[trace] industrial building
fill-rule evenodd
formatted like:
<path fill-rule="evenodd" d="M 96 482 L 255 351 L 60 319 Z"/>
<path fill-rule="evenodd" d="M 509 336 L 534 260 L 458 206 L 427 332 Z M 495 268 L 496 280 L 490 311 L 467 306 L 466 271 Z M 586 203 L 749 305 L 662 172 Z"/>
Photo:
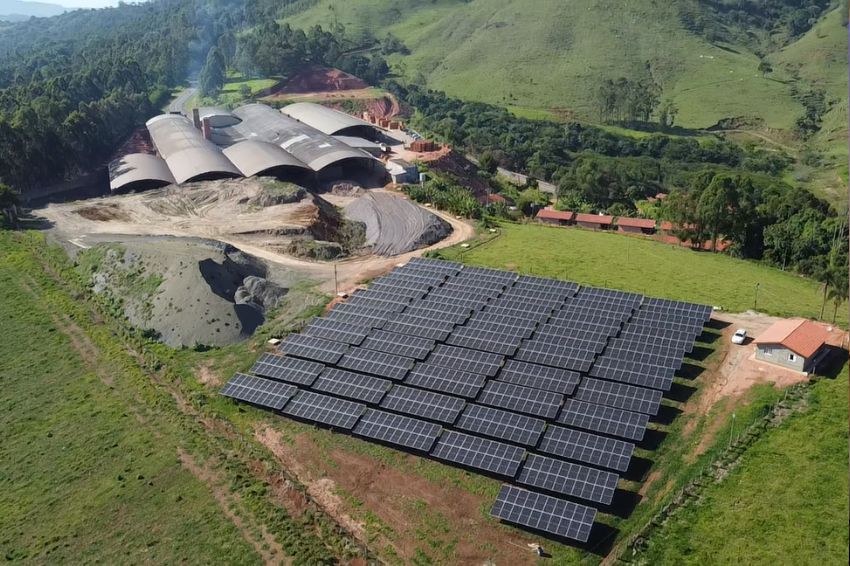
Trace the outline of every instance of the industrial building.
<path fill-rule="evenodd" d="M 214 107 L 196 108 L 191 119 L 178 114 L 166 114 L 151 118 L 146 125 L 157 154 L 129 154 L 110 164 L 110 188 L 114 191 L 140 190 L 195 181 L 263 175 L 271 176 L 305 185 L 340 179 L 386 179 L 388 174 L 383 163 L 373 156 L 380 153 L 380 144 L 370 140 L 378 138 L 378 131 L 368 123 L 338 111 L 314 104 L 297 103 L 278 111 L 264 104 L 249 104 L 230 111 Z"/>

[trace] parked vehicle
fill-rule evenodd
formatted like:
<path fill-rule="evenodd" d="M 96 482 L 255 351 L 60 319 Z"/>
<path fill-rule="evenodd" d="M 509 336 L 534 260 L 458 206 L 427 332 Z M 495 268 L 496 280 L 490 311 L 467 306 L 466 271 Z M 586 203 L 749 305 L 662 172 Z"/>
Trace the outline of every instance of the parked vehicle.
<path fill-rule="evenodd" d="M 746 339 L 747 335 L 746 329 L 738 329 L 733 336 L 731 340 L 733 344 L 743 344 Z"/>

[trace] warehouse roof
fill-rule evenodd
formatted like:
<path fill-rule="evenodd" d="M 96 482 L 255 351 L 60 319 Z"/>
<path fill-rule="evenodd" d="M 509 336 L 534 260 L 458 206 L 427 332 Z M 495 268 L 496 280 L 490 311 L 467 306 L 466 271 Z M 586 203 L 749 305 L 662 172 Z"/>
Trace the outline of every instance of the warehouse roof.
<path fill-rule="evenodd" d="M 285 114 L 299 121 L 309 125 L 327 135 L 339 134 L 349 129 L 364 129 L 375 130 L 370 123 L 345 113 L 319 104 L 305 102 L 291 104 L 280 110 Z"/>
<path fill-rule="evenodd" d="M 219 147 L 203 137 L 202 133 L 194 127 L 187 118 L 174 114 L 165 114 L 149 119 L 146 124 L 152 140 L 159 153 L 164 159 L 177 183 L 201 179 L 241 176 L 239 171 L 222 153 Z"/>
<path fill-rule="evenodd" d="M 582 213 L 577 214 L 575 219 L 577 222 L 590 223 L 602 225 L 609 225 L 612 223 L 613 217 L 609 215 L 601 215 Z"/>
<path fill-rule="evenodd" d="M 223 150 L 224 155 L 247 177 L 259 174 L 276 168 L 287 167 L 300 169 L 306 172 L 311 172 L 310 168 L 277 145 L 268 142 L 257 140 L 243 140 Z"/>
<path fill-rule="evenodd" d="M 540 219 L 544 219 L 564 221 L 572 221 L 575 213 L 572 211 L 560 211 L 549 208 L 544 208 L 537 212 L 536 217 Z"/>
<path fill-rule="evenodd" d="M 163 159 L 155 155 L 136 153 L 132 153 L 115 160 L 109 164 L 110 190 L 115 191 L 124 189 L 138 183 L 152 183 L 161 185 L 174 184 L 175 180 L 166 163 Z"/>
<path fill-rule="evenodd" d="M 352 147 L 310 126 L 262 104 L 249 104 L 234 110 L 233 114 L 242 120 L 240 124 L 227 129 L 235 141 L 254 139 L 268 142 L 280 147 L 314 171 L 318 171 L 330 165 L 352 159 L 370 163 L 376 160 L 364 151 Z"/>
<path fill-rule="evenodd" d="M 810 357 L 820 349 L 827 340 L 829 336 L 828 332 L 820 325 L 812 321 L 801 319 L 790 319 L 776 322 L 755 339 L 755 344 L 778 344 L 804 357 Z"/>

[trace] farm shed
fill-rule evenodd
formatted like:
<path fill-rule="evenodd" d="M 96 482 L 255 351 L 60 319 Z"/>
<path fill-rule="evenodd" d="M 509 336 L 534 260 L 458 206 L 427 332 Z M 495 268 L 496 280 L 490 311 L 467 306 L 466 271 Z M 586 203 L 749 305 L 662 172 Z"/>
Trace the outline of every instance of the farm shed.
<path fill-rule="evenodd" d="M 418 178 L 418 170 L 417 166 L 401 159 L 390 159 L 387 164 L 387 170 L 391 178 L 393 183 L 397 184 L 410 183 L 416 182 Z"/>
<path fill-rule="evenodd" d="M 549 208 L 544 208 L 537 213 L 536 218 L 542 223 L 558 225 L 564 226 L 573 224 L 575 213 L 571 211 L 560 211 Z"/>
<path fill-rule="evenodd" d="M 778 321 L 770 327 L 755 339 L 756 349 L 756 358 L 800 372 L 812 372 L 825 357 L 828 351 L 825 347 L 829 334 L 823 326 L 812 321 L 801 319 L 791 319 Z"/>
<path fill-rule="evenodd" d="M 655 220 L 649 219 L 619 217 L 617 220 L 617 230 L 622 233 L 639 234 L 651 235 L 655 233 L 655 228 L 656 224 Z"/>
<path fill-rule="evenodd" d="M 575 220 L 576 224 L 581 227 L 598 230 L 608 230 L 612 225 L 613 217 L 608 215 L 600 215 L 580 213 L 576 215 Z"/>

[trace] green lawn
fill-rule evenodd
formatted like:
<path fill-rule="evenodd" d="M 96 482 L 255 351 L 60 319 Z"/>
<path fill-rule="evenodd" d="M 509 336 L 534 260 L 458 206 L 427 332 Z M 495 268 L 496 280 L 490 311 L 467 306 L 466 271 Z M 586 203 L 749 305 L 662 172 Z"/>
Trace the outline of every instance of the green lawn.
<path fill-rule="evenodd" d="M 47 280 L 26 275 L 32 261 L 5 233 L 0 232 L 0 407 L 0 553 L 10 562 L 47 563 L 215 563 L 256 564 L 261 560 L 219 508 L 208 487 L 182 468 L 177 459 L 176 425 L 155 411 L 137 417 L 128 398 L 132 393 L 126 376 L 118 370 L 106 376 L 113 382 L 108 385 L 92 372 L 78 351 L 85 338 L 75 337 L 76 345 L 63 332 L 68 323 L 57 306 L 63 295 Z"/>
<path fill-rule="evenodd" d="M 817 282 L 762 265 L 717 254 L 693 251 L 642 238 L 570 228 L 553 227 L 536 224 L 503 224 L 500 236 L 487 243 L 466 250 L 458 246 L 441 251 L 440 255 L 448 259 L 460 259 L 465 263 L 511 269 L 524 273 L 568 279 L 587 284 L 639 292 L 647 295 L 721 306 L 727 311 L 740 312 L 753 308 L 756 287 L 759 283 L 757 310 L 782 316 L 818 317 L 823 299 Z M 839 308 L 840 324 L 847 325 L 847 303 Z M 829 303 L 825 312 L 831 317 L 833 308 Z"/>
<path fill-rule="evenodd" d="M 238 93 L 243 85 L 247 85 L 251 90 L 252 94 L 271 87 L 278 83 L 280 79 L 274 78 L 245 79 L 238 73 L 230 73 L 222 89 L 222 93 Z"/>
<path fill-rule="evenodd" d="M 643 563 L 651 564 L 724 564 L 743 563 L 755 565 L 793 564 L 845 564 L 847 559 L 848 537 L 848 407 L 847 402 L 848 372 L 846 364 L 838 379 L 822 381 L 814 386 L 807 411 L 790 417 L 780 427 L 770 430 L 747 451 L 740 465 L 721 483 L 708 488 L 699 504 L 687 507 L 650 537 Z"/>

